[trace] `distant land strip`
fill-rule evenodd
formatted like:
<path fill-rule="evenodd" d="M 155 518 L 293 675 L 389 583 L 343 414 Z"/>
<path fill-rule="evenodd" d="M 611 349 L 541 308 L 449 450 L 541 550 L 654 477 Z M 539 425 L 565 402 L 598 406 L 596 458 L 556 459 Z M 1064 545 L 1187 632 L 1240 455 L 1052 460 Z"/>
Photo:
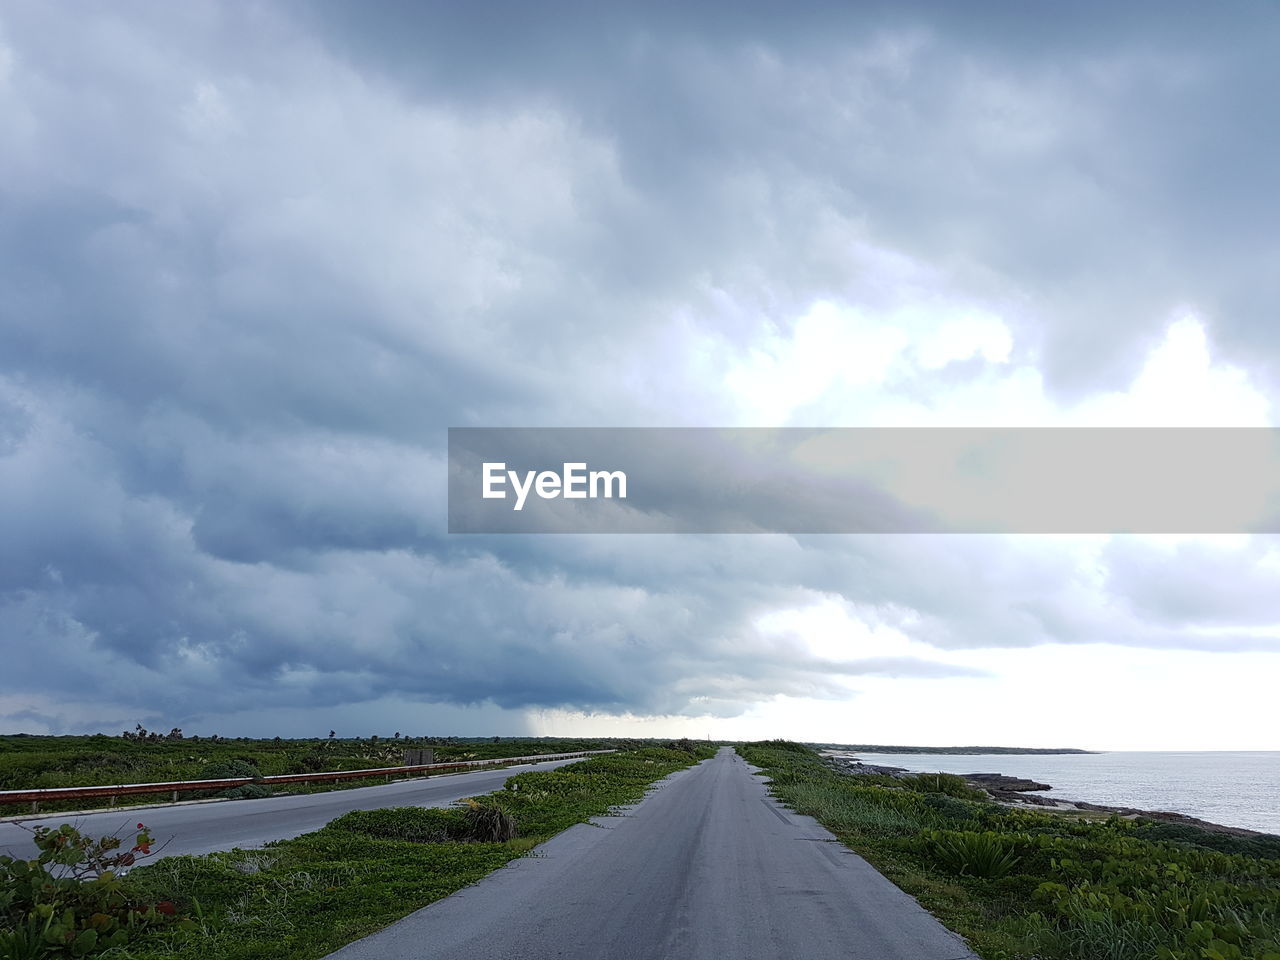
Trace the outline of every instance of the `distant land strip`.
<path fill-rule="evenodd" d="M 996 746 L 954 746 L 942 747 L 820 743 L 808 744 L 818 749 L 834 749 L 868 753 L 905 754 L 973 755 L 984 754 L 1023 754 L 1046 755 L 1075 754 L 1093 754 L 1099 752 L 1075 748 L 1039 748 Z"/>

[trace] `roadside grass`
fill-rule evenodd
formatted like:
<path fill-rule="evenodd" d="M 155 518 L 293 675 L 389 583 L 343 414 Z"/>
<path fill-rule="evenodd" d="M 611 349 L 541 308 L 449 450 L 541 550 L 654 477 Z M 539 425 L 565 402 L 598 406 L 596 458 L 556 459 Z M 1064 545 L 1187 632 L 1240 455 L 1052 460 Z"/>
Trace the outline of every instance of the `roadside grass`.
<path fill-rule="evenodd" d="M 320 830 L 255 851 L 234 851 L 198 857 L 173 857 L 133 870 L 124 880 L 139 902 L 172 901 L 179 911 L 195 919 L 194 929 L 154 932 L 112 956 L 127 960 L 313 960 L 478 880 L 569 826 L 640 800 L 651 783 L 714 754 L 713 748 L 696 746 L 690 751 L 650 748 L 594 758 L 552 771 L 530 771 L 512 778 L 505 788 L 476 799 L 477 808 L 503 813 L 514 821 L 520 836 L 503 844 L 463 840 L 471 822 L 493 822 L 491 817 L 468 817 L 469 810 L 392 809 L 345 814 Z"/>
<path fill-rule="evenodd" d="M 795 782 L 787 787 L 787 801 L 796 811 L 819 819 L 834 832 L 854 833 L 864 832 L 880 836 L 903 836 L 919 830 L 922 824 L 921 818 L 905 814 L 890 804 L 879 802 L 872 791 L 856 791 L 843 788 L 836 784 Z"/>
<path fill-rule="evenodd" d="M 1280 960 L 1280 838 L 1233 837 L 1183 825 L 1112 817 L 1102 820 L 1062 817 L 1046 812 L 1015 810 L 976 797 L 972 789 L 952 778 L 924 775 L 899 780 L 842 774 L 803 745 L 779 741 L 741 745 L 738 752 L 770 778 L 773 794 L 796 811 L 814 817 L 968 942 L 985 960 Z"/>

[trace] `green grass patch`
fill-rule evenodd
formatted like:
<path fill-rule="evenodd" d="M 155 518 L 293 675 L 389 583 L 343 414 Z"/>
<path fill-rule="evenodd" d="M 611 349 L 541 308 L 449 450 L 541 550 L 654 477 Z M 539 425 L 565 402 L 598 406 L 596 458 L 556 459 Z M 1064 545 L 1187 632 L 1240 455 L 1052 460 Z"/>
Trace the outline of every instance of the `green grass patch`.
<path fill-rule="evenodd" d="M 739 753 L 771 778 L 773 794 L 799 812 L 814 817 L 962 936 L 987 960 L 1280 960 L 1280 838 L 1237 837 L 1151 820 L 1064 818 L 1048 812 L 1014 810 L 984 800 L 958 778 L 928 774 L 899 779 L 844 775 L 803 745 L 772 741 L 740 746 Z"/>

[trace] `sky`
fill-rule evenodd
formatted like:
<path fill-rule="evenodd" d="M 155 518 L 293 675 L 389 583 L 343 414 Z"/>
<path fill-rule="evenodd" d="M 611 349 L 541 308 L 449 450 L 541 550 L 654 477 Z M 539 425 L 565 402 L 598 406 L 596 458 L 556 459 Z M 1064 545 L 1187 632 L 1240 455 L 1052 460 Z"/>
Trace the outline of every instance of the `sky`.
<path fill-rule="evenodd" d="M 78 733 L 147 727 L 226 736 L 511 735 L 678 736 L 1137 749 L 1280 749 L 1273 707 L 1280 666 L 1280 542 L 1270 536 L 449 535 L 446 531 L 446 428 L 464 426 L 1275 426 L 1280 376 L 1279 271 L 1279 10 L 1272 5 L 927 3 L 574 5 L 294 2 L 68 5 L 8 0 L 0 19 L 0 732 Z"/>

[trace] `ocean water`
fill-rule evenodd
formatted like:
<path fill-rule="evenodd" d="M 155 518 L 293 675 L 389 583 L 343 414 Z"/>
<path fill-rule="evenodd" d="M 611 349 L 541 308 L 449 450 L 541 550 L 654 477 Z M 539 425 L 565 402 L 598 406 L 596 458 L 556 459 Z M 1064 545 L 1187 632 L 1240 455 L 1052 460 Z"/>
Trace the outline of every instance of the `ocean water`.
<path fill-rule="evenodd" d="M 900 767 L 919 772 L 996 773 L 1024 777 L 1052 785 L 1052 790 L 1039 794 L 1051 798 L 1183 813 L 1220 824 L 1242 827 L 1280 835 L 1280 752 L 1112 752 L 1083 755 L 949 755 L 853 753 L 865 762 Z"/>

